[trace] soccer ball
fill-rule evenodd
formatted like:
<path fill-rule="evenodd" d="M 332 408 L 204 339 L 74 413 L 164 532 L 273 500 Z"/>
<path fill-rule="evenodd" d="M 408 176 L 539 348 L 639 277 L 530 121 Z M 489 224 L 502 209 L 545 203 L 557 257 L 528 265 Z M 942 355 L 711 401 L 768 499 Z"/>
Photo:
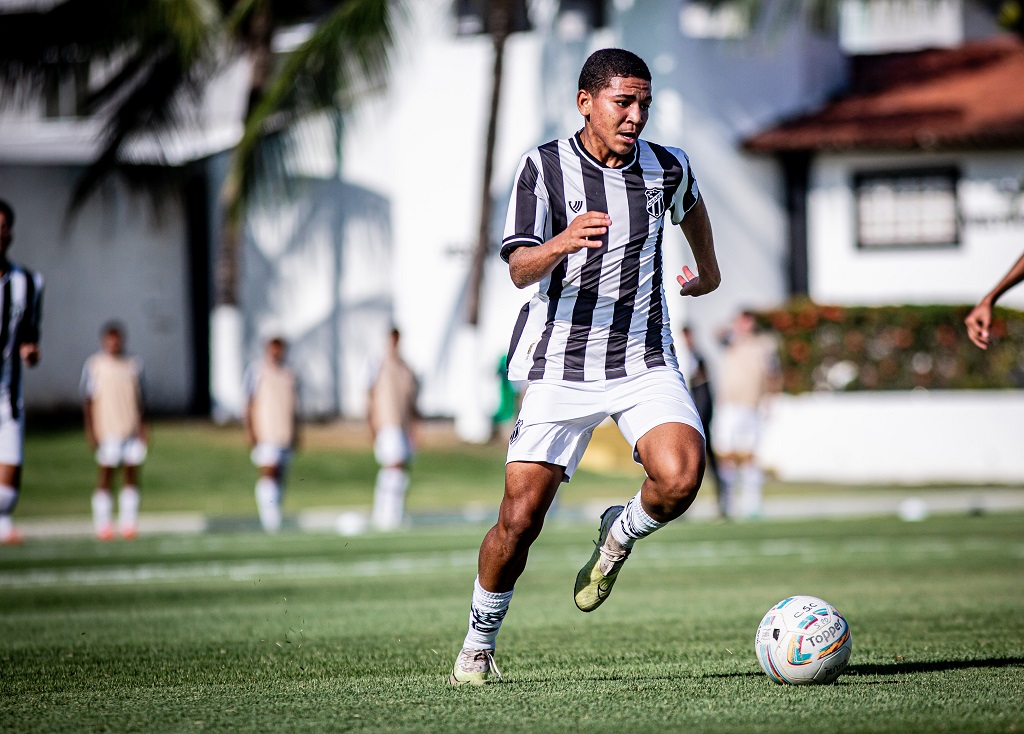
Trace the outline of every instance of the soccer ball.
<path fill-rule="evenodd" d="M 767 675 L 777 683 L 794 685 L 827 684 L 834 682 L 847 666 L 852 648 L 850 628 L 844 617 L 830 604 L 819 598 L 811 596 L 792 596 L 779 602 L 766 613 L 758 628 L 755 641 L 755 650 L 759 663 Z"/>

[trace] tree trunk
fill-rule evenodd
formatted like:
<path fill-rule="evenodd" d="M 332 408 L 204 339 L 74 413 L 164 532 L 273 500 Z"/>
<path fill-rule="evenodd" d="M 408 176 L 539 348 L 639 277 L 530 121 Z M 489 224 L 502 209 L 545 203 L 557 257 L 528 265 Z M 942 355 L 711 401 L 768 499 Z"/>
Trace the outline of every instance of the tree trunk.
<path fill-rule="evenodd" d="M 245 197 L 242 163 L 233 155 L 220 196 L 221 218 L 221 233 L 214 274 L 214 308 L 210 318 L 210 385 L 213 416 L 219 423 L 239 418 L 244 408 L 242 384 L 244 365 L 244 321 L 240 306 L 240 283 L 244 243 Z M 271 75 L 273 58 L 271 44 L 274 25 L 269 2 L 264 2 L 257 7 L 250 22 L 247 47 L 251 65 L 250 83 L 245 120 L 249 117 L 262 98 Z"/>
<path fill-rule="evenodd" d="M 505 44 L 511 28 L 512 10 L 510 0 L 493 0 L 490 4 L 490 25 L 494 51 L 492 79 L 492 91 L 488 115 L 488 124 L 484 155 L 484 166 L 480 199 L 480 215 L 477 242 L 473 252 L 469 275 L 466 321 L 473 327 L 479 324 L 481 298 L 486 257 L 490 249 L 490 229 L 492 206 L 491 188 L 502 82 Z"/>

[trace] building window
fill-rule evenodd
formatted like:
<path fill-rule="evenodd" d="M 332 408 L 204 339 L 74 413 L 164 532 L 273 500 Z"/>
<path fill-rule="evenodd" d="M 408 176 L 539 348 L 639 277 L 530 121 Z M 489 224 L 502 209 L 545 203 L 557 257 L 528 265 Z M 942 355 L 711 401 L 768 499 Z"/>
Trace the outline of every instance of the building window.
<path fill-rule="evenodd" d="M 79 117 L 85 115 L 85 104 L 89 91 L 89 68 L 87 63 L 77 63 L 72 66 L 70 73 L 62 77 L 55 77 L 47 78 L 43 86 L 44 113 L 46 118 L 54 119 Z"/>
<path fill-rule="evenodd" d="M 456 36 L 473 36 L 491 32 L 490 15 L 496 0 L 455 0 L 453 7 L 456 23 Z M 507 7 L 511 14 L 510 21 L 510 32 L 519 32 L 531 30 L 526 0 L 502 0 L 508 3 Z"/>
<path fill-rule="evenodd" d="M 950 168 L 924 170 L 860 173 L 855 176 L 855 192 L 857 208 L 857 243 L 861 249 L 950 247 L 959 245 L 957 193 L 958 170 Z"/>

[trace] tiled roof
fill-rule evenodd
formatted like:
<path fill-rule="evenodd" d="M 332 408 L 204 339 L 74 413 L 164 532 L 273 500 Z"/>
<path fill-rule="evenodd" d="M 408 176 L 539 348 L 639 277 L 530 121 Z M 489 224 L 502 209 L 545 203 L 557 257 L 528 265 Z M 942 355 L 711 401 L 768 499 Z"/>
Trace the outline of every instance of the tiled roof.
<path fill-rule="evenodd" d="M 907 150 L 911 149 L 1024 147 L 1024 42 L 1016 36 L 1001 36 L 951 49 L 931 50 L 852 59 L 852 82 L 850 88 L 820 110 L 783 123 L 748 138 L 744 144 L 747 150 L 766 152 L 831 150 Z"/>

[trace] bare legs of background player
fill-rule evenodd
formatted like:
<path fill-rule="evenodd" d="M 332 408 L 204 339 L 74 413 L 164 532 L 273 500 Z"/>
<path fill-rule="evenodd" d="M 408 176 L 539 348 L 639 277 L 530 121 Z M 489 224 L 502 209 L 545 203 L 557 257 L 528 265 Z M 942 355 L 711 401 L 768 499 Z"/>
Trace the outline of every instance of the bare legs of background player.
<path fill-rule="evenodd" d="M 21 470 L 21 465 L 0 464 L 0 544 L 9 545 L 14 545 L 22 542 L 22 537 L 13 524 L 12 514 L 17 503 L 20 490 Z"/>

